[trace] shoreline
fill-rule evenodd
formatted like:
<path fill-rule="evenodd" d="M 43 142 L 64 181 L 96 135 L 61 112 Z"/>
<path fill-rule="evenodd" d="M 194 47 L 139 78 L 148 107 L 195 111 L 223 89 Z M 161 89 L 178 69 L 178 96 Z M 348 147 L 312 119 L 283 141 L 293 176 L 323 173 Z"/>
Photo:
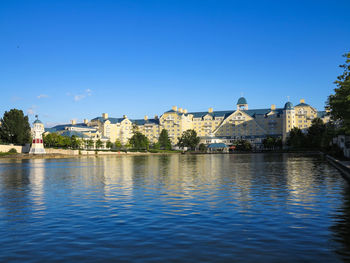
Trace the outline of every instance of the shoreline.
<path fill-rule="evenodd" d="M 99 152 L 98 154 L 94 153 L 88 154 L 73 154 L 57 153 L 35 154 L 24 153 L 14 154 L 8 154 L 0 156 L 0 160 L 6 160 L 13 159 L 17 160 L 30 159 L 57 159 L 70 158 L 93 157 L 118 156 L 134 156 L 157 155 L 170 155 L 174 154 L 195 155 L 208 155 L 206 154 L 212 155 L 221 154 L 230 155 L 234 154 L 238 155 L 247 154 L 279 154 L 283 153 L 306 154 L 323 154 L 322 152 L 316 151 L 275 151 L 277 152 L 269 151 L 264 151 L 260 152 L 245 152 L 223 153 L 213 153 L 189 152 L 185 153 L 177 152 L 161 152 L 157 153 L 147 152 Z"/>
<path fill-rule="evenodd" d="M 116 156 L 132 156 L 153 155 L 163 155 L 176 154 L 180 154 L 179 152 L 169 153 L 154 153 L 146 152 L 148 153 L 140 152 L 129 152 L 127 153 L 123 152 L 119 152 L 121 153 L 95 154 L 87 154 L 82 155 L 70 154 L 50 153 L 46 154 L 31 154 L 25 153 L 15 154 L 11 154 L 0 156 L 0 160 L 5 159 L 14 159 L 18 160 L 29 159 L 54 159 L 71 158 L 92 157 Z"/>

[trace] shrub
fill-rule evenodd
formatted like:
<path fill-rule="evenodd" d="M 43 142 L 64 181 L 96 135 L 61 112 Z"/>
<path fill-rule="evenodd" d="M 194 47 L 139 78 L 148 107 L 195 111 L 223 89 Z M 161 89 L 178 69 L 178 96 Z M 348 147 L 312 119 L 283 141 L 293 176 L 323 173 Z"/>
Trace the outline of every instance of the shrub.
<path fill-rule="evenodd" d="M 13 154 L 17 153 L 17 150 L 15 148 L 11 148 L 8 152 L 9 153 L 13 153 Z"/>

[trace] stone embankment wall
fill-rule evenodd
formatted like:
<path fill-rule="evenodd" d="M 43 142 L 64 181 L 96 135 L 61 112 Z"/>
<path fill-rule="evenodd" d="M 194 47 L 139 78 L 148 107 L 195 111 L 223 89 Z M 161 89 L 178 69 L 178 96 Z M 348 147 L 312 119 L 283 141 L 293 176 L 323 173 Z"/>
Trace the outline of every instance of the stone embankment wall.
<path fill-rule="evenodd" d="M 54 154 L 73 155 L 115 155 L 126 154 L 123 152 L 108 152 L 98 151 L 97 153 L 93 150 L 89 151 L 85 150 L 80 150 L 80 154 L 79 151 L 79 150 L 59 149 L 49 148 L 45 148 L 46 153 L 49 154 Z"/>
<path fill-rule="evenodd" d="M 90 150 L 92 151 L 82 150 L 78 151 L 80 150 L 61 149 L 49 148 L 45 148 L 45 150 L 46 154 L 50 154 L 69 155 L 123 155 L 127 153 L 123 152 L 116 152 L 100 151 Z M 30 147 L 30 145 L 23 146 L 11 145 L 1 145 L 0 143 L 0 152 L 7 152 L 11 149 L 14 148 L 19 153 L 29 153 Z M 135 152 L 128 152 L 129 155 L 136 154 L 141 154 L 143 153 Z"/>
<path fill-rule="evenodd" d="M 30 149 L 30 145 L 21 146 L 15 145 L 11 145 L 12 144 L 8 145 L 0 145 L 0 152 L 7 152 L 11 149 L 17 149 L 15 150 L 19 153 L 28 153 Z"/>
<path fill-rule="evenodd" d="M 346 161 L 341 161 L 332 157 L 328 155 L 326 155 L 327 160 L 337 168 L 337 169 L 341 171 L 344 176 L 344 178 L 348 180 L 350 183 L 350 162 Z"/>

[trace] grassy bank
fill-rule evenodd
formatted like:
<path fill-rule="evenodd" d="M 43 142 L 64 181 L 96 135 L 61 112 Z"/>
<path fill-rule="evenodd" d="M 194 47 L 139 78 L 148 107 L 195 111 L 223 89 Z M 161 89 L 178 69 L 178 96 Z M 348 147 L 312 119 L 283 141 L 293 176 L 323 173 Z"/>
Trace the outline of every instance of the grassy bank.
<path fill-rule="evenodd" d="M 11 156 L 15 155 L 18 153 L 6 152 L 0 152 L 0 157 Z"/>

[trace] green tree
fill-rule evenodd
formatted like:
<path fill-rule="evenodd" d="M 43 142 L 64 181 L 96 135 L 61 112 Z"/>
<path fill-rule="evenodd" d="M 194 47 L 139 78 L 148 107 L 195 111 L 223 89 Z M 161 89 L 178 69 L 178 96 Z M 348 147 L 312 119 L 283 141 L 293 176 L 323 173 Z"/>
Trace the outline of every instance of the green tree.
<path fill-rule="evenodd" d="M 160 144 L 161 143 L 157 142 L 152 145 L 152 149 L 158 149 L 156 150 L 160 149 Z"/>
<path fill-rule="evenodd" d="M 302 130 L 296 127 L 292 128 L 287 139 L 287 145 L 292 147 L 293 148 L 305 148 L 306 144 L 306 137 Z"/>
<path fill-rule="evenodd" d="M 199 143 L 200 139 L 197 135 L 196 131 L 192 129 L 190 130 L 186 130 L 178 140 L 178 146 L 182 148 L 187 147 L 188 147 L 192 150 L 194 150 L 198 143 Z"/>
<path fill-rule="evenodd" d="M 132 130 L 133 134 L 134 134 L 139 131 L 138 127 L 136 123 L 132 123 Z"/>
<path fill-rule="evenodd" d="M 59 138 L 58 147 L 67 148 L 71 148 L 72 146 L 72 144 L 71 137 L 67 136 L 59 136 Z"/>
<path fill-rule="evenodd" d="M 168 132 L 166 129 L 163 129 L 160 134 L 159 137 L 159 143 L 160 149 L 169 150 L 171 150 L 172 146 L 171 145 L 171 141 L 169 137 Z"/>
<path fill-rule="evenodd" d="M 117 139 L 116 140 L 114 144 L 115 148 L 118 150 L 119 150 L 123 147 L 121 141 Z"/>
<path fill-rule="evenodd" d="M 70 145 L 72 149 L 78 149 L 80 146 L 80 141 L 78 137 L 74 135 L 72 135 L 70 139 Z"/>
<path fill-rule="evenodd" d="M 113 143 L 112 142 L 108 140 L 106 143 L 106 147 L 109 149 L 112 149 L 113 147 Z"/>
<path fill-rule="evenodd" d="M 265 149 L 278 149 L 282 148 L 282 139 L 280 138 L 270 137 L 270 136 L 266 138 L 264 138 L 262 143 L 263 143 Z"/>
<path fill-rule="evenodd" d="M 139 150 L 148 150 L 149 148 L 149 141 L 147 137 L 140 132 L 136 131 L 133 136 L 129 139 L 129 143 L 131 144 L 134 149 Z"/>
<path fill-rule="evenodd" d="M 207 148 L 205 144 L 201 143 L 200 145 L 199 143 L 199 151 L 204 152 L 208 149 Z"/>
<path fill-rule="evenodd" d="M 16 109 L 12 109 L 9 111 L 4 113 L 3 117 L 0 121 L 1 122 L 0 129 L 0 137 L 3 142 L 9 143 L 20 144 L 22 145 L 30 142 L 31 138 L 31 131 L 28 119 L 28 116 L 24 116 L 23 111 Z"/>
<path fill-rule="evenodd" d="M 235 150 L 238 151 L 250 151 L 252 150 L 252 146 L 250 142 L 246 140 L 242 139 L 241 140 L 235 141 L 234 146 L 235 144 Z"/>
<path fill-rule="evenodd" d="M 99 138 L 96 142 L 96 148 L 99 149 L 103 147 L 103 143 Z"/>
<path fill-rule="evenodd" d="M 306 137 L 306 145 L 312 148 L 321 148 L 324 138 L 326 130 L 326 126 L 320 118 L 315 118 L 312 122 L 312 124 L 308 129 Z"/>
<path fill-rule="evenodd" d="M 262 142 L 265 149 L 273 149 L 275 142 L 274 138 L 270 137 L 268 137 L 262 140 L 264 141 Z"/>
<path fill-rule="evenodd" d="M 91 149 L 94 147 L 94 141 L 91 139 L 90 138 L 87 142 L 87 146 L 90 150 Z"/>
<path fill-rule="evenodd" d="M 339 66 L 344 70 L 342 75 L 338 76 L 336 81 L 334 82 L 338 88 L 334 88 L 335 94 L 329 95 L 327 103 L 330 110 L 331 116 L 333 120 L 338 121 L 342 124 L 345 129 L 345 134 L 350 134 L 350 52 L 344 55 L 345 59 L 345 63 Z"/>

